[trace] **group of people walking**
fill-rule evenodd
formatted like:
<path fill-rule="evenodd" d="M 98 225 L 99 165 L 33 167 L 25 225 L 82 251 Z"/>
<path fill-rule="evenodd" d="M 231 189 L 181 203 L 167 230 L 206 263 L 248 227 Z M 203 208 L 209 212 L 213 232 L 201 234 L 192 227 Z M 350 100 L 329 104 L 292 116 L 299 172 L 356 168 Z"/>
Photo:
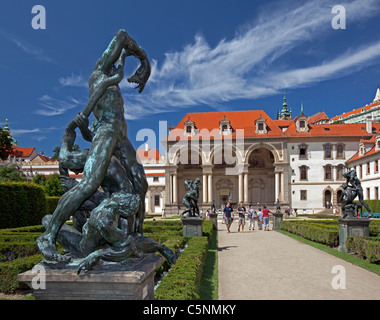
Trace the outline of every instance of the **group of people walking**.
<path fill-rule="evenodd" d="M 248 219 L 249 230 L 255 230 L 255 226 L 257 221 L 258 230 L 262 230 L 264 224 L 264 231 L 269 231 L 269 216 L 270 210 L 267 209 L 265 205 L 261 208 L 256 211 L 252 205 L 248 210 L 247 210 L 242 201 L 239 205 L 236 210 L 238 217 L 238 232 L 244 232 L 244 228 L 246 223 L 246 219 Z M 223 209 L 223 221 L 226 226 L 227 233 L 230 233 L 230 229 L 232 224 L 234 220 L 235 213 L 229 201 Z"/>

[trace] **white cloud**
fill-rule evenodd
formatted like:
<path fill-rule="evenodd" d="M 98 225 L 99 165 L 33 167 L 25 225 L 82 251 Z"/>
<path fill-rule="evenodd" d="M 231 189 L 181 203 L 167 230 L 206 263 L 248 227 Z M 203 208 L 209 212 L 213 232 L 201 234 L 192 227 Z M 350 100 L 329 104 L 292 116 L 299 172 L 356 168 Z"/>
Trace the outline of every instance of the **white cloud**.
<path fill-rule="evenodd" d="M 33 56 L 35 59 L 47 62 L 52 63 L 54 62 L 52 58 L 47 55 L 42 49 L 36 47 L 36 46 L 29 43 L 25 40 L 18 37 L 13 34 L 10 33 L 3 30 L 0 30 L 0 36 L 4 37 L 5 38 L 14 44 L 23 51 L 29 55 Z"/>
<path fill-rule="evenodd" d="M 12 129 L 11 132 L 12 136 L 18 136 L 26 134 L 35 133 L 41 132 L 42 131 L 38 128 L 34 128 L 36 129 Z"/>
<path fill-rule="evenodd" d="M 70 76 L 64 77 L 59 78 L 59 83 L 63 86 L 84 87 L 87 88 L 88 86 L 88 81 L 84 79 L 82 75 L 77 75 L 71 74 Z"/>
<path fill-rule="evenodd" d="M 54 98 L 48 95 L 43 95 L 39 100 L 39 104 L 44 108 L 42 109 L 38 109 L 34 112 L 37 114 L 45 116 L 55 116 L 63 114 L 67 111 L 71 109 L 75 108 L 81 105 L 81 103 L 77 100 L 72 98 L 67 100 L 62 100 Z"/>
<path fill-rule="evenodd" d="M 141 96 L 126 93 L 127 105 L 138 104 L 137 111 L 134 116 L 161 112 L 174 111 L 179 107 L 187 107 L 199 104 L 216 104 L 222 101 L 230 101 L 236 99 L 253 99 L 279 93 L 285 88 L 296 88 L 351 73 L 373 62 L 380 56 L 379 43 L 371 44 L 364 48 L 349 52 L 337 52 L 335 56 L 328 60 L 318 62 L 303 68 L 295 65 L 283 65 L 278 61 L 287 54 L 292 54 L 301 48 L 309 45 L 323 36 L 325 32 L 331 28 L 332 9 L 331 1 L 309 1 L 297 7 L 288 3 L 278 4 L 271 10 L 265 9 L 255 23 L 246 27 L 229 40 L 223 39 L 213 48 L 209 46 L 205 38 L 197 34 L 193 43 L 184 47 L 182 51 L 167 53 L 161 66 L 156 60 L 152 60 L 152 74 L 145 91 Z M 350 17 L 350 23 L 375 15 L 378 11 L 376 0 L 356 0 L 345 4 L 346 12 Z"/>
<path fill-rule="evenodd" d="M 196 35 L 193 43 L 187 45 L 180 51 L 166 53 L 163 63 L 152 58 L 152 73 L 144 91 L 141 95 L 130 89 L 131 85 L 124 79 L 121 85 L 126 106 L 125 119 L 135 119 L 156 113 L 175 111 L 179 108 L 203 104 L 216 105 L 221 102 L 237 99 L 254 99 L 279 93 L 286 88 L 296 88 L 349 74 L 378 61 L 380 54 L 380 39 L 373 39 L 373 42 L 361 48 L 349 51 L 345 48 L 337 51 L 328 58 L 321 58 L 313 52 L 313 59 L 303 61 L 304 65 L 299 65 L 293 61 L 290 65 L 284 62 L 291 54 L 293 56 L 323 38 L 332 29 L 331 21 L 334 16 L 331 12 L 333 5 L 329 0 L 299 2 L 295 5 L 293 1 L 282 1 L 263 7 L 262 11 L 254 22 L 241 28 L 232 39 L 223 39 L 215 47 L 211 47 L 202 35 Z M 345 3 L 348 28 L 355 23 L 379 13 L 378 0 L 353 0 Z M 84 86 L 83 76 L 72 76 L 60 79 L 61 85 Z M 57 112 L 56 108 L 45 112 Z"/>

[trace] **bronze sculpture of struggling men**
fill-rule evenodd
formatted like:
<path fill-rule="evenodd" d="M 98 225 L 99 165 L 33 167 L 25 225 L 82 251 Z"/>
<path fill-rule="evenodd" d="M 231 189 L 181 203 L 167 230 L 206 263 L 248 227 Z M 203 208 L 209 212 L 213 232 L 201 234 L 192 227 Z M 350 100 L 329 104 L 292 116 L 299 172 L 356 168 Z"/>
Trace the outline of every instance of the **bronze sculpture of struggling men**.
<path fill-rule="evenodd" d="M 199 195 L 199 188 L 198 183 L 199 185 L 200 179 L 198 178 L 194 181 L 190 180 L 186 180 L 185 183 L 188 188 L 188 190 L 185 195 L 182 202 L 185 205 L 186 209 L 182 212 L 181 217 L 185 217 L 185 214 L 188 213 L 187 217 L 194 217 L 199 216 L 199 209 L 198 205 Z"/>
<path fill-rule="evenodd" d="M 356 214 L 357 210 L 363 206 L 367 209 L 369 219 L 373 215 L 370 208 L 367 203 L 363 199 L 363 191 L 360 180 L 358 178 L 355 170 L 350 170 L 343 173 L 343 177 L 346 178 L 346 183 L 342 184 L 343 189 L 342 196 L 342 202 L 341 209 L 342 207 L 343 218 L 352 218 L 356 217 L 355 212 Z M 360 200 L 356 203 L 353 202 L 356 197 Z"/>
<path fill-rule="evenodd" d="M 94 70 L 89 80 L 89 101 L 82 112 L 78 114 L 68 126 L 62 141 L 62 146 L 60 154 L 60 165 L 61 177 L 67 191 L 61 198 L 52 216 L 45 220 L 46 230 L 41 237 L 37 239 L 37 243 L 45 259 L 49 261 L 63 261 L 68 259 L 59 253 L 55 244 L 64 223 L 82 207 L 87 203 L 92 203 L 96 216 L 100 220 L 104 219 L 110 225 L 106 226 L 93 219 L 89 220 L 84 227 L 84 239 L 81 239 L 81 250 L 87 246 L 82 242 L 90 239 L 89 235 L 94 226 L 101 236 L 91 250 L 87 249 L 83 251 L 87 254 L 92 250 L 98 249 L 102 242 L 114 247 L 130 251 L 123 256 L 115 259 L 123 259 L 136 252 L 134 242 L 139 242 L 142 250 L 142 243 L 147 243 L 145 252 L 149 252 L 155 245 L 144 237 L 137 241 L 135 235 L 142 234 L 142 230 L 145 211 L 145 194 L 147 190 L 147 183 L 143 167 L 139 162 L 135 151 L 127 136 L 127 128 L 124 116 L 124 102 L 118 85 L 124 76 L 124 63 L 126 57 L 132 55 L 139 59 L 141 64 L 137 71 L 127 80 L 138 84 L 137 89 L 141 93 L 150 75 L 150 65 L 146 54 L 124 30 L 119 30 L 100 59 L 96 63 Z M 80 130 L 84 139 L 91 142 L 91 149 L 76 153 L 70 153 L 70 147 L 75 139 L 75 130 L 77 126 Z M 79 172 L 83 171 L 83 178 L 78 184 L 68 179 L 68 169 Z M 82 264 L 84 269 L 94 264 L 98 258 L 113 254 L 109 252 L 98 252 L 96 258 Z M 92 112 L 94 116 L 92 130 L 88 128 L 88 117 Z M 127 220 L 127 230 L 122 234 L 122 224 L 123 218 Z M 170 260 L 172 254 L 167 251 L 166 258 Z M 105 190 L 104 194 L 99 192 L 99 187 Z M 160 247 L 155 247 L 156 251 L 165 250 Z"/>

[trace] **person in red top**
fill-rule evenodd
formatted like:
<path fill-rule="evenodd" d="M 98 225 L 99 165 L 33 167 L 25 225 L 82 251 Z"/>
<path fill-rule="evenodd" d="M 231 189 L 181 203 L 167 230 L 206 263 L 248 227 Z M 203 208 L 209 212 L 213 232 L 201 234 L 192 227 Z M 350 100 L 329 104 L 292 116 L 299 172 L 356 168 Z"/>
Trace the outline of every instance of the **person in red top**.
<path fill-rule="evenodd" d="M 263 215 L 264 231 L 269 231 L 269 216 L 270 210 L 267 209 L 265 205 L 264 206 L 262 211 Z"/>

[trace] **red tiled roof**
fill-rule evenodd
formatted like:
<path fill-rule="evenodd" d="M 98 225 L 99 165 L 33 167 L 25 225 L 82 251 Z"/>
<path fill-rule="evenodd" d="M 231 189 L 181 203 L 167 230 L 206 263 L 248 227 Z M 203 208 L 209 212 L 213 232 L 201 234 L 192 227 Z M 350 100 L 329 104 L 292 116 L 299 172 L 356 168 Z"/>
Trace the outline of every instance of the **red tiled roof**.
<path fill-rule="evenodd" d="M 285 132 L 287 136 L 292 137 L 302 137 L 300 136 L 309 137 L 318 137 L 316 136 L 322 137 L 331 136 L 338 137 L 342 136 L 359 137 L 366 137 L 370 138 L 374 134 L 366 132 L 366 125 L 362 123 L 348 124 L 327 124 L 313 125 L 309 125 L 309 132 L 301 133 L 296 133 L 296 127 L 294 121 Z M 379 131 L 380 127 L 380 123 L 373 123 L 373 128 Z"/>
<path fill-rule="evenodd" d="M 380 102 L 377 102 L 370 104 L 366 106 L 361 107 L 346 113 L 344 113 L 340 115 L 336 116 L 330 119 L 333 121 L 341 120 L 340 119 L 340 117 L 346 118 L 347 117 L 354 114 L 358 114 L 358 113 L 362 112 L 362 109 L 368 110 L 373 107 L 379 105 L 380 105 Z"/>
<path fill-rule="evenodd" d="M 309 116 L 308 123 L 312 124 L 318 122 L 322 120 L 329 120 L 329 119 L 325 112 L 320 112 L 316 114 L 310 117 Z"/>
<path fill-rule="evenodd" d="M 346 163 L 352 162 L 356 160 L 360 159 L 376 154 L 380 153 L 380 150 L 376 150 L 375 145 L 374 145 L 371 150 L 362 155 L 360 155 L 359 151 L 352 157 L 348 160 L 347 159 Z"/>
<path fill-rule="evenodd" d="M 16 146 L 12 146 L 12 149 L 10 153 L 9 153 L 13 158 L 13 156 L 20 157 L 29 157 L 35 149 L 34 147 L 21 148 L 21 147 Z"/>
<path fill-rule="evenodd" d="M 36 155 L 40 157 L 42 161 L 47 162 L 55 161 L 55 160 L 46 156 L 42 155 Z"/>
<path fill-rule="evenodd" d="M 236 138 L 236 129 L 244 129 L 244 138 L 263 137 L 283 137 L 284 134 L 277 124 L 262 110 L 250 110 L 248 111 L 226 111 L 216 112 L 190 113 L 186 114 L 183 118 L 169 134 L 166 139 L 170 141 L 183 140 L 187 139 L 208 138 L 212 139 L 217 138 L 223 139 L 225 136 L 218 136 L 219 126 L 219 122 L 224 119 L 229 120 L 233 130 L 232 134 L 232 138 Z M 189 119 L 195 123 L 196 130 L 204 130 L 191 137 L 183 137 L 184 123 Z M 255 121 L 261 117 L 266 120 L 267 129 L 268 133 L 259 135 L 255 134 Z"/>
<path fill-rule="evenodd" d="M 200 139 L 204 138 L 215 139 L 219 138 L 223 139 L 224 136 L 218 136 L 219 128 L 219 121 L 224 119 L 229 120 L 233 130 L 232 134 L 232 138 L 236 138 L 236 129 L 244 129 L 244 138 L 260 138 L 283 137 L 322 137 L 335 136 L 337 137 L 344 136 L 370 138 L 372 133 L 366 133 L 366 124 L 361 123 L 349 124 L 320 124 L 316 125 L 308 124 L 309 131 L 303 133 L 297 132 L 295 123 L 297 119 L 289 120 L 273 120 L 262 110 L 252 110 L 248 111 L 228 111 L 218 112 L 190 113 L 186 114 L 173 130 L 169 134 L 164 140 L 173 141 L 189 139 Z M 268 133 L 259 135 L 255 133 L 255 121 L 261 117 L 265 119 Z M 197 132 L 195 136 L 184 136 L 184 123 L 189 119 L 194 122 Z M 380 128 L 380 123 L 373 123 L 372 126 L 377 132 Z M 284 133 L 280 127 L 287 127 Z"/>

